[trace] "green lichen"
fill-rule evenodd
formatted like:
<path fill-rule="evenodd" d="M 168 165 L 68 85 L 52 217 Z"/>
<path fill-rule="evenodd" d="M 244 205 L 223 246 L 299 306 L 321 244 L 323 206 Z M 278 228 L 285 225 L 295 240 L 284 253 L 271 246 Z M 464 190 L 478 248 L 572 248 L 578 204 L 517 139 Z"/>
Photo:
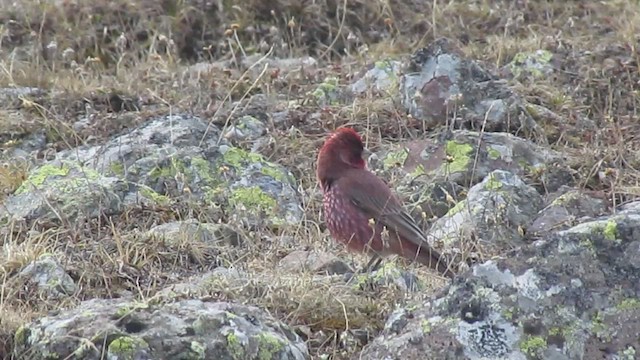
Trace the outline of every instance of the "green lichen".
<path fill-rule="evenodd" d="M 552 205 L 563 206 L 564 206 L 577 199 L 579 195 L 575 192 L 571 191 L 557 197 L 552 203 Z"/>
<path fill-rule="evenodd" d="M 239 188 L 233 190 L 229 199 L 229 204 L 233 207 L 243 206 L 247 209 L 252 209 L 264 211 L 272 211 L 276 206 L 276 200 L 257 186 L 251 186 L 253 187 Z"/>
<path fill-rule="evenodd" d="M 139 189 L 139 193 L 144 197 L 152 201 L 156 204 L 161 205 L 166 205 L 172 202 L 171 201 L 171 200 L 168 196 L 162 195 L 158 193 L 149 187 L 144 185 L 141 185 Z"/>
<path fill-rule="evenodd" d="M 383 160 L 383 168 L 386 170 L 390 169 L 394 167 L 402 166 L 406 160 L 408 156 L 408 152 L 404 147 L 395 151 L 392 151 L 386 154 L 385 158 Z"/>
<path fill-rule="evenodd" d="M 242 359 L 245 357 L 245 353 L 244 348 L 235 332 L 229 332 L 226 337 L 228 349 L 233 359 Z"/>
<path fill-rule="evenodd" d="M 507 307 L 502 310 L 502 315 L 505 319 L 510 321 L 514 320 L 515 313 L 515 309 L 512 307 Z"/>
<path fill-rule="evenodd" d="M 173 178 L 176 174 L 176 170 L 172 163 L 172 165 L 171 166 L 163 167 L 157 166 L 153 168 L 149 174 L 150 179 L 156 181 L 160 179 L 167 178 Z"/>
<path fill-rule="evenodd" d="M 249 163 L 254 163 L 258 162 L 261 163 L 265 162 L 264 158 L 259 154 L 251 152 L 248 152 L 240 148 L 230 147 L 224 152 L 223 156 L 223 160 L 226 164 L 234 167 L 235 168 L 241 168 L 244 164 Z"/>
<path fill-rule="evenodd" d="M 497 160 L 501 158 L 501 152 L 492 147 L 489 147 L 488 150 L 488 155 L 489 159 L 493 160 Z"/>
<path fill-rule="evenodd" d="M 64 163 L 62 167 L 50 164 L 47 164 L 42 166 L 36 170 L 28 177 L 26 181 L 22 183 L 20 187 L 15 191 L 15 194 L 19 194 L 27 192 L 32 186 L 38 187 L 42 185 L 50 177 L 64 177 L 68 175 L 71 169 Z"/>
<path fill-rule="evenodd" d="M 201 343 L 197 341 L 192 341 L 190 344 L 190 351 L 189 358 L 191 359 L 198 360 L 202 360 L 206 359 L 206 345 Z"/>
<path fill-rule="evenodd" d="M 423 320 L 421 323 L 421 329 L 422 327 L 423 334 L 427 335 L 428 334 L 432 331 L 432 327 L 431 323 L 427 320 Z"/>
<path fill-rule="evenodd" d="M 142 348 L 148 348 L 148 344 L 142 339 L 138 337 L 127 336 L 123 336 L 114 340 L 110 343 L 108 347 L 108 351 L 111 355 L 123 360 L 135 360 L 137 351 Z"/>
<path fill-rule="evenodd" d="M 23 325 L 18 328 L 14 334 L 14 340 L 16 344 L 16 345 L 28 347 L 27 341 L 29 336 L 30 331 Z"/>
<path fill-rule="evenodd" d="M 632 360 L 637 359 L 636 355 L 636 351 L 634 347 L 630 345 L 628 345 L 626 349 L 621 352 L 620 357 L 621 360 Z"/>
<path fill-rule="evenodd" d="M 123 177 L 125 174 L 125 168 L 123 163 L 114 161 L 109 164 L 109 167 L 112 173 L 119 177 Z"/>
<path fill-rule="evenodd" d="M 612 330 L 605 323 L 605 315 L 603 311 L 598 311 L 592 319 L 591 327 L 591 331 L 599 338 L 607 342 L 612 340 Z"/>
<path fill-rule="evenodd" d="M 499 190 L 503 185 L 500 181 L 496 179 L 494 174 L 492 172 L 489 177 L 488 181 L 485 183 L 484 188 L 487 190 Z"/>
<path fill-rule="evenodd" d="M 451 216 L 461 211 L 465 208 L 467 204 L 466 201 L 459 201 L 457 204 L 450 209 L 449 210 L 446 214 L 447 216 Z"/>
<path fill-rule="evenodd" d="M 543 350 L 547 348 L 547 340 L 540 336 L 531 336 L 520 342 L 520 348 L 522 352 L 533 357 L 537 356 L 541 354 Z"/>
<path fill-rule="evenodd" d="M 258 358 L 261 360 L 270 360 L 276 358 L 276 355 L 282 351 L 285 345 L 283 341 L 272 334 L 268 333 L 262 333 L 258 335 Z"/>
<path fill-rule="evenodd" d="M 616 309 L 620 311 L 633 310 L 635 310 L 640 309 L 640 299 L 636 298 L 627 298 L 629 299 L 624 299 L 621 303 L 616 306 Z"/>
<path fill-rule="evenodd" d="M 592 240 L 588 239 L 582 239 L 579 243 L 581 246 L 588 250 L 588 251 L 591 255 L 595 257 L 596 255 L 596 250 L 595 245 Z"/>
<path fill-rule="evenodd" d="M 411 173 L 410 175 L 415 178 L 426 174 L 425 170 L 422 164 L 419 164 Z"/>
<path fill-rule="evenodd" d="M 445 150 L 447 156 L 450 157 L 448 164 L 448 168 L 449 172 L 453 173 L 466 171 L 471 160 L 470 155 L 474 148 L 470 145 L 465 143 L 459 143 L 455 141 L 451 140 L 446 143 Z"/>
<path fill-rule="evenodd" d="M 617 225 L 616 221 L 612 219 L 608 221 L 607 222 L 603 230 L 603 234 L 605 238 L 606 239 L 610 241 L 614 241 L 618 238 Z"/>
<path fill-rule="evenodd" d="M 276 167 L 269 164 L 264 164 L 262 168 L 261 167 L 261 171 L 264 175 L 272 177 L 273 179 L 281 182 L 285 182 L 287 174 L 285 174 L 283 170 L 281 170 Z"/>
<path fill-rule="evenodd" d="M 116 311 L 114 315 L 115 319 L 119 319 L 122 318 L 139 309 L 146 309 L 150 306 L 146 303 L 142 302 L 132 302 L 132 303 L 119 307 Z"/>
<path fill-rule="evenodd" d="M 311 94 L 318 102 L 323 102 L 328 100 L 330 104 L 335 103 L 336 91 L 338 84 L 338 79 L 335 77 L 327 77 Z"/>
<path fill-rule="evenodd" d="M 562 328 L 558 327 L 553 327 L 548 330 L 549 335 L 554 336 L 563 335 L 563 331 Z"/>

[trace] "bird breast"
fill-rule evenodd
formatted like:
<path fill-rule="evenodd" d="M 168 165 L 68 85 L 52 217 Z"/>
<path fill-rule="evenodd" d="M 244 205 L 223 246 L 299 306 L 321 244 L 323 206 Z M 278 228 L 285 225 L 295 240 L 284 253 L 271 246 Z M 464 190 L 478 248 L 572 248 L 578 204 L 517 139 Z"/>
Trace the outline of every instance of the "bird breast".
<path fill-rule="evenodd" d="M 344 193 L 340 187 L 334 186 L 327 191 L 324 195 L 323 207 L 327 226 L 332 236 L 337 240 L 346 244 L 349 249 L 353 251 L 363 251 L 368 247 L 375 251 L 381 251 L 382 244 L 379 231 L 375 231 L 369 221 L 369 218 L 364 214 L 350 201 L 348 196 Z M 376 229 L 380 226 L 375 225 Z"/>

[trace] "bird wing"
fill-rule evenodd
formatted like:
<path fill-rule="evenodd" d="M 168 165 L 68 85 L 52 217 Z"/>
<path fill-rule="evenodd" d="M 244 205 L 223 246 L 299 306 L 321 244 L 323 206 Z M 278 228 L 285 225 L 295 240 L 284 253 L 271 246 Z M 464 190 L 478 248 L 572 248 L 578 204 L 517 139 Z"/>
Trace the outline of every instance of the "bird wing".
<path fill-rule="evenodd" d="M 389 188 L 384 182 L 369 171 L 364 170 L 357 172 L 357 176 L 348 176 L 348 195 L 352 203 L 363 211 L 367 215 L 386 226 L 390 231 L 395 230 L 399 236 L 420 246 L 428 246 L 426 239 L 424 234 L 415 221 L 404 209 L 398 199 L 394 196 Z"/>

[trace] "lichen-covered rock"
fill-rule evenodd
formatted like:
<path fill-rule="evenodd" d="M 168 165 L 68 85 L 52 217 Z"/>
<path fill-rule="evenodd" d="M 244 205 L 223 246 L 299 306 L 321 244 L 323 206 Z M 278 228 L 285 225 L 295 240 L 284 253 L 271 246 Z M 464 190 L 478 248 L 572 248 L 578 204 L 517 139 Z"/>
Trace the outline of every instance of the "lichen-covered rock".
<path fill-rule="evenodd" d="M 197 202 L 212 210 L 212 214 L 220 214 L 222 207 L 236 221 L 251 227 L 298 224 L 303 215 L 299 197 L 292 174 L 281 166 L 267 161 L 261 155 L 227 145 L 215 126 L 210 127 L 198 117 L 183 115 L 173 115 L 154 119 L 144 125 L 111 140 L 103 146 L 86 146 L 58 153 L 56 159 L 33 170 L 28 179 L 6 202 L 7 212 L 16 218 L 33 219 L 46 217 L 55 219 L 60 214 L 70 218 L 79 216 L 96 217 L 101 213 L 112 214 L 122 211 L 125 206 L 138 204 L 163 205 L 174 201 Z"/>
<path fill-rule="evenodd" d="M 371 69 L 367 70 L 362 77 L 352 84 L 350 88 L 353 93 L 360 95 L 367 93 L 371 93 L 368 95 L 385 96 L 391 96 L 396 97 L 399 87 L 401 63 L 397 61 L 387 60 L 376 62 Z"/>
<path fill-rule="evenodd" d="M 38 319 L 21 327 L 15 334 L 15 353 L 18 358 L 28 355 L 32 358 L 55 358 L 100 359 L 106 354 L 108 359 L 209 359 L 213 360 L 252 359 L 304 360 L 309 358 L 307 347 L 298 335 L 288 327 L 275 320 L 265 312 L 255 307 L 221 302 L 205 302 L 198 300 L 186 300 L 165 304 L 151 304 L 119 299 L 115 300 L 97 299 L 83 302 L 76 308 Z"/>
<path fill-rule="evenodd" d="M 122 199 L 129 188 L 125 181 L 112 176 L 106 176 L 90 168 L 81 166 L 73 161 L 53 161 L 31 171 L 25 182 L 10 196 L 6 199 L 0 213 L 4 219 L 23 221 L 74 220 L 78 218 L 94 218 L 102 214 L 116 214 L 123 209 Z"/>
<path fill-rule="evenodd" d="M 526 140 L 507 133 L 481 133 L 464 130 L 451 131 L 450 136 L 435 136 L 423 139 L 405 142 L 386 148 L 369 159 L 370 168 L 385 178 L 392 179 L 394 187 L 399 194 L 418 205 L 427 218 L 440 217 L 463 198 L 463 188 L 467 188 L 484 179 L 493 170 L 505 170 L 521 177 L 534 177 L 539 184 L 537 191 L 555 191 L 563 185 L 569 184 L 574 181 L 568 168 L 560 165 L 563 161 L 560 154 Z"/>
<path fill-rule="evenodd" d="M 397 310 L 389 319 L 382 334 L 362 352 L 360 359 L 556 359 L 635 359 L 640 348 L 640 273 L 637 259 L 639 255 L 638 236 L 640 229 L 640 206 L 634 204 L 618 214 L 587 222 L 561 232 L 551 234 L 533 244 L 524 246 L 503 258 L 477 265 L 456 280 L 440 295 L 419 305 L 413 304 Z"/>
<path fill-rule="evenodd" d="M 25 279 L 27 282 L 35 284 L 40 292 L 53 299 L 73 295 L 76 290 L 76 285 L 74 281 L 71 277 L 53 256 L 49 255 L 44 255 L 26 266 L 18 273 L 18 277 Z"/>
<path fill-rule="evenodd" d="M 607 203 L 605 199 L 596 197 L 584 191 L 576 190 L 569 190 L 556 196 L 546 205 L 533 222 L 527 229 L 528 233 L 533 236 L 538 236 L 547 232 L 564 230 L 585 220 L 586 219 L 604 215 L 607 210 Z"/>
<path fill-rule="evenodd" d="M 224 135 L 225 138 L 231 141 L 237 141 L 256 140 L 265 134 L 266 130 L 266 126 L 264 123 L 252 116 L 246 115 L 237 120 L 235 124 L 231 125 L 225 130 Z"/>
<path fill-rule="evenodd" d="M 498 80 L 474 61 L 468 59 L 447 39 L 441 38 L 414 53 L 401 80 L 402 104 L 413 117 L 425 121 L 430 125 L 447 124 L 451 119 L 451 114 L 455 114 L 455 127 L 478 130 L 510 132 L 516 134 L 524 133 L 544 141 L 543 131 L 526 110 L 526 103 L 508 88 L 506 83 Z"/>
<path fill-rule="evenodd" d="M 494 170 L 482 182 L 474 186 L 469 190 L 467 198 L 460 202 L 443 217 L 435 221 L 427 236 L 430 241 L 441 243 L 448 248 L 454 248 L 460 252 L 484 250 L 502 250 L 523 244 L 524 236 L 524 230 L 537 214 L 542 205 L 542 198 L 533 187 L 529 186 L 518 176 L 504 170 Z"/>

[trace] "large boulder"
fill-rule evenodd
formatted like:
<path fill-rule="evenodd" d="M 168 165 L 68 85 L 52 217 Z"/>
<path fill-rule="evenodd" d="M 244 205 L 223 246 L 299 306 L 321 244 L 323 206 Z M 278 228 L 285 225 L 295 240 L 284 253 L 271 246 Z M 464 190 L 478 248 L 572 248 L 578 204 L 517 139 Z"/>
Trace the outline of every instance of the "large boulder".
<path fill-rule="evenodd" d="M 553 359 L 561 360 L 578 359 L 635 359 L 640 348 L 640 267 L 637 260 L 640 255 L 638 235 L 640 231 L 640 203 L 627 205 L 616 215 L 599 218 L 547 236 L 530 245 L 524 246 L 506 256 L 477 265 L 457 279 L 437 297 L 423 303 L 399 308 L 389 319 L 382 334 L 364 349 L 359 359 Z"/>

